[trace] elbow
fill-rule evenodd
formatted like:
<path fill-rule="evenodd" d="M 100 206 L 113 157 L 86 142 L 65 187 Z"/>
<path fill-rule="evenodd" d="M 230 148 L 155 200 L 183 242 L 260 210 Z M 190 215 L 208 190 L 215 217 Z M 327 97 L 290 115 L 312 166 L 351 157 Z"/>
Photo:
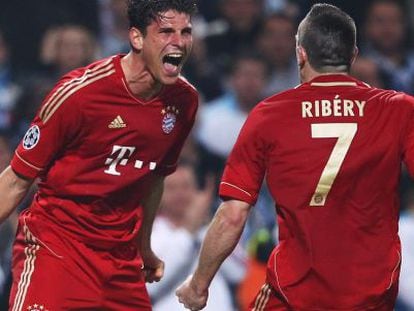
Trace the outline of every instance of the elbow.
<path fill-rule="evenodd" d="M 217 221 L 224 230 L 239 229 L 241 230 L 244 226 L 248 217 L 249 211 L 249 207 L 247 204 L 240 207 L 240 204 L 232 204 L 232 201 L 226 201 L 221 205 L 217 211 L 216 216 Z"/>

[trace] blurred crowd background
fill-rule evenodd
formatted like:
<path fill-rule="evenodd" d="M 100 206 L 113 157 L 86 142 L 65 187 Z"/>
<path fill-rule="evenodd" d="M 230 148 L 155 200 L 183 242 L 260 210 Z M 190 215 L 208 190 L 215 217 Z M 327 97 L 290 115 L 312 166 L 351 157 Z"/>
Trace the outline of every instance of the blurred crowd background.
<path fill-rule="evenodd" d="M 176 173 L 167 178 L 162 204 L 163 208 L 154 225 L 153 248 L 166 262 L 165 279 L 158 284 L 149 286 L 149 291 L 155 305 L 154 311 L 167 311 L 182 310 L 174 296 L 174 290 L 194 266 L 202 237 L 218 203 L 217 187 L 226 159 L 249 112 L 259 101 L 272 94 L 299 85 L 298 72 L 295 60 L 295 35 L 297 24 L 315 1 L 303 0 L 199 0 L 199 12 L 193 21 L 194 46 L 192 54 L 184 69 L 185 77 L 197 87 L 201 95 L 201 104 L 195 128 L 183 152 L 181 163 Z M 64 0 L 12 1 L 0 0 L 0 169 L 6 168 L 16 145 L 22 137 L 45 96 L 60 76 L 73 69 L 112 54 L 128 52 L 128 22 L 125 16 L 125 0 Z M 325 0 L 348 12 L 357 21 L 360 55 L 353 66 L 352 75 L 374 86 L 399 90 L 414 95 L 414 51 L 413 47 L 414 1 L 380 0 Z M 275 222 L 274 204 L 264 184 L 260 198 L 253 210 L 240 244 L 230 258 L 226 261 L 212 285 L 207 311 L 245 310 L 249 302 L 263 283 L 266 259 L 271 250 L 277 243 L 277 226 Z M 397 311 L 414 310 L 414 193 L 414 189 L 405 169 L 402 167 L 400 233 L 403 245 L 403 262 Z M 11 245 L 16 227 L 17 212 L 0 228 L 0 310 L 6 310 L 10 276 Z M 20 210 L 24 209 L 30 201 L 30 197 L 21 205 Z"/>

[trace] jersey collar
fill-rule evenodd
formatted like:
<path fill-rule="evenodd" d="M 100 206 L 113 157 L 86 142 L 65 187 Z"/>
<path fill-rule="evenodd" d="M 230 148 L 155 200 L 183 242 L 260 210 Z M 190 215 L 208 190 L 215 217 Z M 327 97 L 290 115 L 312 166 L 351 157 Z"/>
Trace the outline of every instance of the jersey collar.
<path fill-rule="evenodd" d="M 311 86 L 312 87 L 332 87 L 355 86 L 359 86 L 370 87 L 369 85 L 365 83 L 354 78 L 347 74 L 328 74 L 324 75 L 321 75 L 316 77 L 310 81 L 304 84 Z"/>

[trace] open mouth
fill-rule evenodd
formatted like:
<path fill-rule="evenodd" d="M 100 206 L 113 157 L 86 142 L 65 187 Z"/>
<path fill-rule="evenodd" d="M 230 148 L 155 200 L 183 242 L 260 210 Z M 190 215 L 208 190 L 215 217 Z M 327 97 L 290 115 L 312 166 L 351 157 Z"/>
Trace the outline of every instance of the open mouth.
<path fill-rule="evenodd" d="M 162 61 L 166 70 L 171 73 L 176 73 L 181 63 L 183 62 L 184 56 L 182 53 L 168 53 L 170 54 L 166 54 L 162 59 Z"/>

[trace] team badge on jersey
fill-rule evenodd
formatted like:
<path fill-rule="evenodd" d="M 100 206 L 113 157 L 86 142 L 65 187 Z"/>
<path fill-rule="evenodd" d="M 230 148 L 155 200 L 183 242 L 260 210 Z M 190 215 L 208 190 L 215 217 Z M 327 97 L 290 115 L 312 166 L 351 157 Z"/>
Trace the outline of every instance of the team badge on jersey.
<path fill-rule="evenodd" d="M 162 127 L 163 131 L 167 134 L 171 133 L 175 125 L 177 118 L 178 113 L 179 115 L 179 110 L 174 106 L 166 106 L 168 107 L 164 108 L 161 112 L 164 116 L 162 120 Z"/>
<path fill-rule="evenodd" d="M 29 128 L 24 137 L 23 140 L 22 144 L 24 149 L 29 150 L 35 147 L 39 141 L 40 137 L 40 130 L 38 126 L 37 125 L 33 125 L 33 126 Z"/>
<path fill-rule="evenodd" d="M 29 305 L 27 309 L 27 311 L 47 311 L 49 310 L 45 308 L 44 305 L 39 304 L 35 304 L 33 305 Z"/>

